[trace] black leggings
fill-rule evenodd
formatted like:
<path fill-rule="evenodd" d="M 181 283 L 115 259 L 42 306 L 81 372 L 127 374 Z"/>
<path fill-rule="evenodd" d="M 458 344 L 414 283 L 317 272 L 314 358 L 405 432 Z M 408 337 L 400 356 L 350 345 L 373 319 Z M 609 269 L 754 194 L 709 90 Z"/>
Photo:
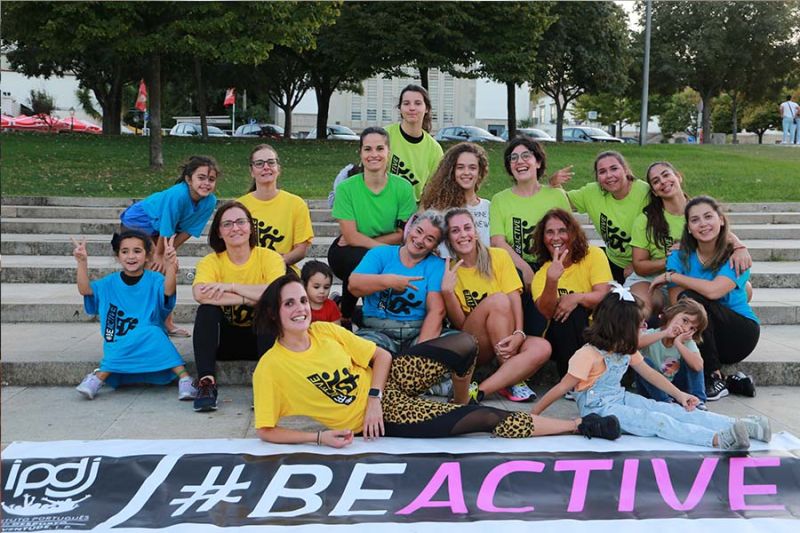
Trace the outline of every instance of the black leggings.
<path fill-rule="evenodd" d="M 680 294 L 679 298 L 688 297 L 694 299 L 704 307 L 708 316 L 708 325 L 702 336 L 703 341 L 699 346 L 700 352 L 704 362 L 704 374 L 709 376 L 721 368 L 722 364 L 734 364 L 743 360 L 756 348 L 760 335 L 760 327 L 758 323 L 733 311 L 716 300 L 709 299 L 694 291 L 687 290 Z"/>
<path fill-rule="evenodd" d="M 351 246 L 339 246 L 339 241 L 342 236 L 338 236 L 333 242 L 328 251 L 328 264 L 336 276 L 342 280 L 342 297 L 340 303 L 340 308 L 343 318 L 351 320 L 358 298 L 350 293 L 348 288 L 349 282 L 349 276 L 358 265 L 368 250 L 367 248 Z"/>
<path fill-rule="evenodd" d="M 530 437 L 533 431 L 533 423 L 530 414 L 522 412 L 513 413 L 494 408 L 477 405 L 463 405 L 439 402 L 419 397 L 423 392 L 439 381 L 445 372 L 450 371 L 461 377 L 471 374 L 475 364 L 477 353 L 477 341 L 468 333 L 458 333 L 420 343 L 408 349 L 404 355 L 394 356 L 382 403 L 386 436 L 427 438 L 444 437 L 475 432 L 491 432 L 497 436 L 513 438 Z"/>
<path fill-rule="evenodd" d="M 585 343 L 583 335 L 585 328 L 589 326 L 590 312 L 579 304 L 570 314 L 565 322 L 559 322 L 555 320 L 550 321 L 545 337 L 550 343 L 552 347 L 551 359 L 556 361 L 559 377 L 563 378 L 567 374 L 569 358 Z"/>
<path fill-rule="evenodd" d="M 268 334 L 257 335 L 252 327 L 240 327 L 231 325 L 225 318 L 221 306 L 206 304 L 201 304 L 197 310 L 194 326 L 193 337 L 193 345 L 198 379 L 207 376 L 215 376 L 216 360 L 250 360 L 257 361 L 274 343 L 274 337 Z"/>

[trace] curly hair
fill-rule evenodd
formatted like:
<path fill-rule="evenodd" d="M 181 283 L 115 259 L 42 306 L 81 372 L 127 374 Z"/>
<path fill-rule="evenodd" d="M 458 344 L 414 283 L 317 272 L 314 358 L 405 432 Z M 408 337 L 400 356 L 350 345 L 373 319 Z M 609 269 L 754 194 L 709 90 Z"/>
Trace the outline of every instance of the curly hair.
<path fill-rule="evenodd" d="M 578 221 L 568 212 L 559 208 L 553 208 L 547 212 L 537 224 L 535 228 L 533 236 L 534 242 L 534 249 L 533 251 L 540 263 L 552 260 L 552 257 L 544 242 L 544 236 L 546 223 L 552 218 L 556 218 L 564 223 L 570 236 L 570 242 L 569 257 L 573 264 L 579 263 L 588 255 L 589 243 L 585 233 Z"/>
<path fill-rule="evenodd" d="M 503 158 L 506 171 L 511 178 L 513 183 L 517 183 L 512 172 L 510 158 L 512 152 L 516 147 L 521 145 L 526 147 L 529 151 L 533 153 L 536 159 L 540 164 L 537 170 L 537 179 L 541 179 L 545 172 L 546 168 L 546 161 L 547 157 L 544 149 L 540 143 L 526 136 L 517 137 L 509 141 L 505 149 Z"/>
<path fill-rule="evenodd" d="M 670 245 L 670 229 L 664 211 L 664 204 L 663 199 L 655 194 L 651 184 L 649 192 L 649 203 L 644 207 L 643 212 L 646 216 L 646 236 L 648 240 L 666 253 Z M 651 164 L 646 171 L 646 179 L 650 185 L 650 174 L 652 169 L 659 165 L 667 167 L 677 176 L 683 179 L 682 175 L 671 163 L 664 161 L 658 161 Z M 688 201 L 688 196 L 684 192 L 684 196 Z"/>
<path fill-rule="evenodd" d="M 462 142 L 450 148 L 445 153 L 436 170 L 429 180 L 420 199 L 420 208 L 425 209 L 433 209 L 442 211 L 450 208 L 466 206 L 466 198 L 464 190 L 455 180 L 455 172 L 457 163 L 460 156 L 465 153 L 471 153 L 478 159 L 479 175 L 475 185 L 476 194 L 488 174 L 489 170 L 489 161 L 485 150 L 477 144 L 466 142 Z"/>

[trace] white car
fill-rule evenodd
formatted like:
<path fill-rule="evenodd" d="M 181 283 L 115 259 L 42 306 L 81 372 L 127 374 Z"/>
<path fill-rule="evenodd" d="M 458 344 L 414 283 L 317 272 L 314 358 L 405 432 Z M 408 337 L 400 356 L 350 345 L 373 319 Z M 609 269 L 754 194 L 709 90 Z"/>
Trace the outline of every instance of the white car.
<path fill-rule="evenodd" d="M 190 137 L 200 137 L 202 132 L 200 124 L 190 123 L 177 123 L 170 131 L 169 136 Z M 216 126 L 208 125 L 208 133 L 209 137 L 229 137 L 229 135 Z"/>
<path fill-rule="evenodd" d="M 327 128 L 327 140 L 340 140 L 357 141 L 361 139 L 352 129 L 339 125 L 329 125 Z M 308 139 L 317 139 L 317 129 L 313 128 L 305 138 Z"/>

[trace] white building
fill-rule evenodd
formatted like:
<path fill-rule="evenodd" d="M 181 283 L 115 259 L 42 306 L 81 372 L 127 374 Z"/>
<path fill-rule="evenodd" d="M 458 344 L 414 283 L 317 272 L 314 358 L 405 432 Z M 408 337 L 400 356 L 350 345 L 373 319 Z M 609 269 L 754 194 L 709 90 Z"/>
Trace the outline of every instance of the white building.
<path fill-rule="evenodd" d="M 457 78 L 433 68 L 429 73 L 429 92 L 432 102 L 432 131 L 436 132 L 443 127 L 454 125 L 475 125 L 500 134 L 507 126 L 506 86 L 484 79 L 469 79 Z M 383 126 L 399 121 L 398 101 L 401 89 L 410 83 L 420 84 L 419 80 L 412 77 L 391 77 L 376 76 L 362 82 L 362 94 L 337 91 L 330 100 L 329 123 L 343 125 L 359 131 L 369 126 Z M 306 133 L 316 126 L 317 103 L 313 90 L 307 93 L 293 113 L 293 132 Z M 529 90 L 527 84 L 516 89 L 516 110 L 517 120 L 530 118 Z M 279 109 L 273 108 L 272 112 L 278 124 L 284 124 L 284 114 Z"/>

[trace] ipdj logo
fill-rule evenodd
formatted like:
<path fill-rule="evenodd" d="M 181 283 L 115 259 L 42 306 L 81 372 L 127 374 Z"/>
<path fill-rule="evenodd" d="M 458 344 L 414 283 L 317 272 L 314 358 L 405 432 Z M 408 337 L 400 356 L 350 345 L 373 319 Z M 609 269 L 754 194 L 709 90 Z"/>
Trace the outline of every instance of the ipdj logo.
<path fill-rule="evenodd" d="M 76 509 L 80 503 L 92 495 L 87 494 L 79 498 L 74 497 L 87 491 L 95 481 L 101 460 L 100 456 L 93 459 L 86 457 L 77 462 L 71 462 L 55 465 L 48 463 L 34 463 L 23 468 L 21 460 L 15 460 L 9 470 L 4 488 L 5 494 L 11 494 L 14 499 L 22 498 L 22 503 L 9 504 L 2 502 L 2 509 L 9 514 L 24 516 L 36 516 L 63 513 Z M 39 498 L 30 492 L 38 493 Z M 43 493 L 38 492 L 43 489 Z"/>

